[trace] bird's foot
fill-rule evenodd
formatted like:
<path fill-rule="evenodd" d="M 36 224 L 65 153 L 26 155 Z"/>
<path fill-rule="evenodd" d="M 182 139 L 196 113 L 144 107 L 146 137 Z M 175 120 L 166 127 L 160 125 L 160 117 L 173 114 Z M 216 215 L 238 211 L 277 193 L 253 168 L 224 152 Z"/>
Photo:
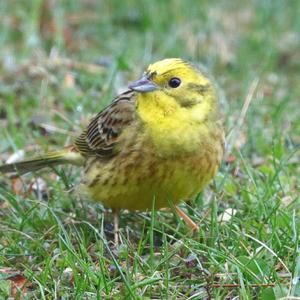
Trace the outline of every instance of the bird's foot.
<path fill-rule="evenodd" d="M 178 214 L 184 221 L 192 230 L 193 231 L 197 231 L 195 232 L 199 231 L 199 227 L 198 226 L 187 214 L 185 214 L 183 210 L 182 210 L 177 206 L 175 206 L 175 208 Z"/>

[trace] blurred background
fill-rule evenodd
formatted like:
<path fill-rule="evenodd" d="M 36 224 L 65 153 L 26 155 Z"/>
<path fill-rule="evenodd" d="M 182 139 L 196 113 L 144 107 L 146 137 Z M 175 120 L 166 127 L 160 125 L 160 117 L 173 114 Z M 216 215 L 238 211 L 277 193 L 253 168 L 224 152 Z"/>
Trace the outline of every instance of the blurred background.
<path fill-rule="evenodd" d="M 22 130 L 14 133 L 14 140 L 18 147 L 32 138 L 32 129 L 28 128 L 28 119 L 34 118 L 31 123 L 49 122 L 64 130 L 74 130 L 73 126 L 81 126 L 86 120 L 110 101 L 112 97 L 125 88 L 129 80 L 137 78 L 148 64 L 156 60 L 168 57 L 181 57 L 204 65 L 214 77 L 219 87 L 221 98 L 228 102 L 226 119 L 230 130 L 238 116 L 249 92 L 253 94 L 247 120 L 244 124 L 240 143 L 247 141 L 247 149 L 252 153 L 266 154 L 274 138 L 285 138 L 291 143 L 299 143 L 299 119 L 300 35 L 300 5 L 298 0 L 250 1 L 245 2 L 235 1 L 134 1 L 96 1 L 92 0 L 80 1 L 35 0 L 31 1 L 0 1 L 0 90 L 1 118 L 13 129 L 16 121 L 22 126 Z M 64 112 L 71 123 L 58 117 L 52 110 Z M 0 152 L 13 145 L 8 143 L 0 146 Z"/>

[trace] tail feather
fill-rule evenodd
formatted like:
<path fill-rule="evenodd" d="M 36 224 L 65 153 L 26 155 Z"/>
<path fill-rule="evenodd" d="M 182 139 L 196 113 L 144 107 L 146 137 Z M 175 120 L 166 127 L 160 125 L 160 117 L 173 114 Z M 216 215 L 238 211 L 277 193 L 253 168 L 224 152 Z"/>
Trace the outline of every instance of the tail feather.
<path fill-rule="evenodd" d="M 5 173 L 13 173 L 21 175 L 31 172 L 39 170 L 46 167 L 50 167 L 63 164 L 83 165 L 84 161 L 84 157 L 78 152 L 74 152 L 71 148 L 62 149 L 64 150 L 49 153 L 36 158 L 26 160 L 14 163 L 6 164 L 0 166 L 0 172 Z"/>

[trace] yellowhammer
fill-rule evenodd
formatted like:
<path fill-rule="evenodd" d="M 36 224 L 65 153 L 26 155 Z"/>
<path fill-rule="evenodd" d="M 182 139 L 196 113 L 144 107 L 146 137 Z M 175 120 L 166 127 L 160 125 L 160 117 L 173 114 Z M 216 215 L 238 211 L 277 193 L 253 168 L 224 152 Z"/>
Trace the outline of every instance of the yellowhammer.
<path fill-rule="evenodd" d="M 71 147 L 26 161 L 0 166 L 0 172 L 15 172 L 22 174 L 49 166 L 68 163 L 83 166 L 82 179 L 78 190 L 87 192 L 93 200 L 101 202 L 115 212 L 121 209 L 138 210 L 144 210 L 151 209 L 154 201 L 156 209 L 170 206 L 171 201 L 175 206 L 182 200 L 188 199 L 200 192 L 216 173 L 220 165 L 224 150 L 224 134 L 218 110 L 217 98 L 213 86 L 209 79 L 189 62 L 176 58 L 162 60 L 150 65 L 141 78 L 129 85 L 129 89 L 113 100 L 111 104 L 94 117 L 88 126 L 76 140 Z M 191 220 L 177 208 L 181 216 L 191 224 Z"/>

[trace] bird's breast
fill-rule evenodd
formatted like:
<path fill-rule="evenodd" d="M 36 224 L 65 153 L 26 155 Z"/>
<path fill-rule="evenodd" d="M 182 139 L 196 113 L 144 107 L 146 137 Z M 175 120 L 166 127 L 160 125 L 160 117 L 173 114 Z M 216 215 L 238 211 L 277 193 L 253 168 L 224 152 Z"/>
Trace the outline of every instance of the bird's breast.
<path fill-rule="evenodd" d="M 144 134 L 137 135 L 135 140 L 128 138 L 119 154 L 107 161 L 105 161 L 95 158 L 88 163 L 84 177 L 86 186 L 91 196 L 94 200 L 103 202 L 106 206 L 114 208 L 121 208 L 133 210 L 142 210 L 151 209 L 153 199 L 155 198 L 157 208 L 169 206 L 170 201 L 176 204 L 179 201 L 192 197 L 202 190 L 203 188 L 215 174 L 219 167 L 223 153 L 222 141 L 221 136 L 215 133 L 208 138 L 210 139 L 202 140 L 198 140 L 198 148 L 192 151 L 184 152 L 173 148 L 174 152 L 170 152 L 173 146 L 179 147 L 182 145 L 174 140 L 172 145 L 170 141 L 162 143 L 163 151 L 157 151 L 159 144 L 155 145 L 152 139 Z"/>

